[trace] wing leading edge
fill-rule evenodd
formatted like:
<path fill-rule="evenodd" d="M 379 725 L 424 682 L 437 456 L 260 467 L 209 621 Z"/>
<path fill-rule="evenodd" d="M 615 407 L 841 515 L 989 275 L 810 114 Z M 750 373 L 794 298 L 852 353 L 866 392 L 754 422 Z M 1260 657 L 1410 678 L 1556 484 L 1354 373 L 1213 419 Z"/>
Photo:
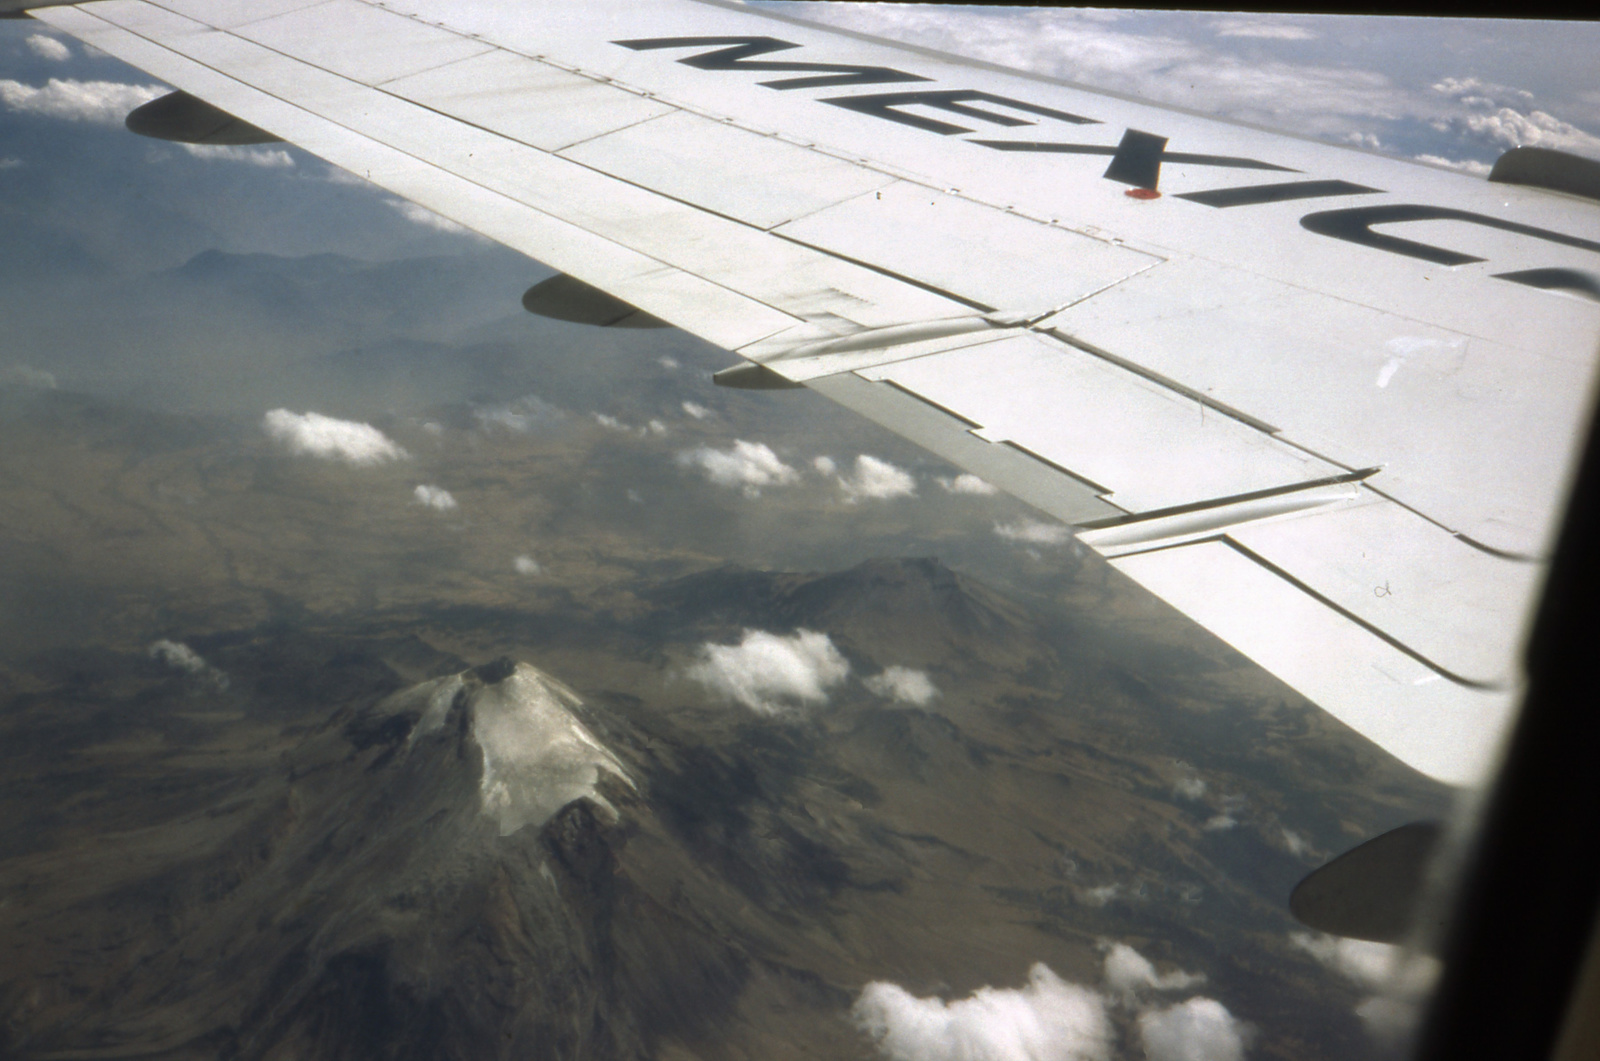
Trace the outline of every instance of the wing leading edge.
<path fill-rule="evenodd" d="M 501 0 L 102 0 L 34 14 L 236 117 L 864 414 L 1077 528 L 1084 543 L 1350 725 L 1423 772 L 1458 784 L 1482 777 L 1520 680 L 1517 654 L 1593 381 L 1600 303 L 1550 275 L 1578 276 L 1600 291 L 1600 205 L 1546 190 L 1499 185 L 795 22 L 712 0 L 556 4 Z"/>

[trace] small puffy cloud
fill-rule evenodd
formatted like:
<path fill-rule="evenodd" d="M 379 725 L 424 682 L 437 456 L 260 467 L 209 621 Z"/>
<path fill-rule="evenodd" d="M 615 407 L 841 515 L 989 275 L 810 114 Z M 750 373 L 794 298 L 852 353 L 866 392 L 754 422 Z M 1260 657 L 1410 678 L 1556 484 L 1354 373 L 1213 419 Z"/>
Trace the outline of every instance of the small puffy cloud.
<path fill-rule="evenodd" d="M 137 85 L 115 82 L 50 78 L 44 87 L 31 86 L 11 79 L 0 79 L 0 102 L 11 111 L 120 127 L 128 112 L 164 94 L 164 90 L 154 85 Z"/>
<path fill-rule="evenodd" d="M 651 434 L 657 436 L 662 436 L 668 433 L 668 429 L 665 423 L 658 419 L 651 419 L 646 426 L 646 430 Z"/>
<path fill-rule="evenodd" d="M 431 484 L 418 484 L 413 493 L 414 502 L 428 508 L 440 511 L 449 511 L 457 508 L 458 504 L 452 495 L 445 489 Z"/>
<path fill-rule="evenodd" d="M 826 703 L 829 688 L 846 679 L 850 666 L 825 633 L 801 629 L 786 637 L 759 630 L 745 630 L 739 644 L 730 646 L 707 644 L 702 647 L 699 660 L 687 670 L 688 676 L 760 715 L 777 715 L 794 706 Z"/>
<path fill-rule="evenodd" d="M 986 496 L 996 494 L 998 489 L 974 474 L 964 473 L 952 478 L 946 477 L 935 478 L 938 484 L 946 493 Z"/>
<path fill-rule="evenodd" d="M 24 164 L 22 160 L 18 158 L 6 156 L 7 157 L 0 157 L 0 170 L 6 170 L 20 167 Z"/>
<path fill-rule="evenodd" d="M 1173 782 L 1173 792 L 1181 798 L 1192 801 L 1199 800 L 1204 796 L 1208 789 L 1207 783 L 1195 773 L 1183 773 Z"/>
<path fill-rule="evenodd" d="M 263 428 L 270 437 L 286 447 L 291 453 L 333 460 L 342 460 L 355 465 L 372 465 L 407 457 L 407 452 L 370 424 L 332 418 L 313 412 L 299 414 L 280 408 L 268 412 L 263 419 Z"/>
<path fill-rule="evenodd" d="M 194 157 L 206 160 L 236 162 L 266 168 L 294 168 L 295 162 L 287 150 L 254 146 L 213 145 L 201 144 L 179 144 L 187 153 Z"/>
<path fill-rule="evenodd" d="M 478 407 L 473 410 L 473 416 L 484 430 L 498 428 L 520 433 L 526 433 L 561 418 L 561 411 L 553 405 L 534 395 L 527 395 L 510 402 Z"/>
<path fill-rule="evenodd" d="M 1293 932 L 1290 936 L 1291 945 L 1310 955 L 1321 964 L 1336 972 L 1358 986 L 1370 990 L 1377 990 L 1390 983 L 1402 959 L 1403 949 L 1391 944 L 1332 936 L 1324 933 Z"/>
<path fill-rule="evenodd" d="M 1235 1018 L 1219 1001 L 1197 997 L 1165 1008 L 1148 1010 L 1140 1015 L 1137 1022 L 1139 1037 L 1149 1061 L 1241 1061 L 1251 1036 L 1251 1027 Z"/>
<path fill-rule="evenodd" d="M 681 407 L 685 414 L 695 420 L 703 420 L 710 416 L 711 410 L 706 407 L 695 402 L 687 400 L 683 402 Z"/>
<path fill-rule="evenodd" d="M 1103 997 L 1095 990 L 1065 981 L 1042 963 L 1032 966 L 1027 985 L 1016 989 L 982 987 L 967 998 L 947 1002 L 936 997 L 918 998 L 893 983 L 876 982 L 866 985 L 852 1010 L 853 1019 L 891 1061 L 1109 1061 L 1114 1035 Z"/>
<path fill-rule="evenodd" d="M 1103 907 L 1122 896 L 1124 890 L 1121 884 L 1114 883 L 1081 889 L 1078 895 L 1079 901 L 1085 905 L 1093 907 Z"/>
<path fill-rule="evenodd" d="M 1369 1035 L 1378 1042 L 1391 1047 L 1403 1042 L 1415 1028 L 1420 1016 L 1421 1002 L 1434 987 L 1441 965 L 1435 957 L 1410 952 L 1396 945 L 1331 936 L 1323 933 L 1294 932 L 1290 936 L 1291 944 L 1363 990 L 1372 992 L 1353 1008 Z"/>
<path fill-rule="evenodd" d="M 55 376 L 51 372 L 35 369 L 22 363 L 0 367 L 0 386 L 17 386 L 38 389 L 56 389 L 58 384 Z"/>
<path fill-rule="evenodd" d="M 836 473 L 837 469 L 836 462 L 830 457 L 823 455 L 813 459 L 812 466 L 815 471 L 824 476 L 831 477 Z"/>
<path fill-rule="evenodd" d="M 866 499 L 889 499 L 914 495 L 916 491 L 915 480 L 909 473 L 885 461 L 862 453 L 856 457 L 854 473 L 848 476 L 841 475 L 838 481 L 848 503 L 853 503 Z"/>
<path fill-rule="evenodd" d="M 601 426 L 611 430 L 623 433 L 633 433 L 633 429 L 615 417 L 597 412 L 593 414 L 595 421 Z"/>
<path fill-rule="evenodd" d="M 1408 1040 L 1420 1021 L 1421 1009 L 1417 1000 L 1376 995 L 1364 999 L 1354 1007 L 1354 1011 L 1370 1037 L 1387 1048 L 1394 1049 Z"/>
<path fill-rule="evenodd" d="M 1024 518 L 1010 523 L 995 523 L 993 532 L 1005 539 L 1031 545 L 1061 545 L 1073 538 L 1071 531 L 1066 525 L 1049 523 Z"/>
<path fill-rule="evenodd" d="M 70 59 L 72 54 L 70 47 L 64 42 L 57 38 L 41 34 L 33 34 L 26 39 L 26 46 L 37 55 L 48 60 L 60 62 Z"/>
<path fill-rule="evenodd" d="M 1105 983 L 1110 994 L 1127 1004 L 1132 1004 L 1142 991 L 1172 991 L 1183 990 L 1205 982 L 1205 976 L 1176 970 L 1166 973 L 1158 973 L 1152 963 L 1131 946 L 1123 943 L 1112 943 L 1107 948 L 1103 966 Z"/>
<path fill-rule="evenodd" d="M 1311 842 L 1289 828 L 1281 828 L 1281 834 L 1282 840 L 1289 853 L 1297 857 L 1303 857 L 1312 852 Z"/>
<path fill-rule="evenodd" d="M 677 359 L 670 356 L 662 356 L 657 359 L 659 364 L 665 369 L 670 371 L 674 371 L 680 368 L 680 363 Z M 693 404 L 686 402 L 685 406 Z"/>
<path fill-rule="evenodd" d="M 1224 812 L 1208 818 L 1201 828 L 1208 832 L 1231 830 L 1236 827 L 1240 822 L 1231 814 Z"/>
<path fill-rule="evenodd" d="M 918 706 L 924 706 L 940 693 L 925 672 L 897 665 L 885 669 L 881 674 L 865 679 L 863 683 L 869 691 L 881 697 Z"/>
<path fill-rule="evenodd" d="M 677 459 L 681 466 L 700 470 L 715 484 L 731 488 L 740 488 L 747 497 L 758 497 L 762 488 L 789 485 L 799 480 L 799 474 L 793 468 L 783 463 L 768 445 L 738 439 L 727 451 L 704 447 L 679 453 Z"/>
<path fill-rule="evenodd" d="M 439 231 L 457 234 L 464 234 L 470 231 L 460 224 L 433 212 L 417 204 L 401 199 L 388 199 L 388 204 L 406 219 L 414 224 Z"/>
<path fill-rule="evenodd" d="M 518 574 L 526 576 L 539 575 L 542 571 L 541 565 L 529 555 L 522 554 L 515 557 L 513 561 L 513 568 Z"/>
<path fill-rule="evenodd" d="M 229 682 L 226 675 L 206 662 L 201 656 L 185 644 L 161 638 L 149 646 L 148 653 L 150 658 L 170 668 L 194 676 L 204 678 L 224 689 Z"/>

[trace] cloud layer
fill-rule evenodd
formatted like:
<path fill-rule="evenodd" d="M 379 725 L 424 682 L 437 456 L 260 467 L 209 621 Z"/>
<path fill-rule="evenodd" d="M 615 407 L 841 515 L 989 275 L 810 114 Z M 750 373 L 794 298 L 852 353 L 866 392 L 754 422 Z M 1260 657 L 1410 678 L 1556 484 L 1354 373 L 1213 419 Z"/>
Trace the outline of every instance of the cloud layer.
<path fill-rule="evenodd" d="M 287 448 L 291 453 L 331 460 L 341 460 L 354 465 L 367 466 L 408 457 L 407 452 L 370 424 L 332 418 L 313 412 L 297 414 L 283 408 L 268 411 L 263 420 L 263 428 L 272 439 Z"/>
<path fill-rule="evenodd" d="M 762 715 L 775 716 L 800 706 L 826 703 L 829 689 L 845 679 L 850 667 L 826 634 L 802 629 L 787 637 L 757 630 L 746 630 L 739 644 L 730 646 L 707 644 L 702 647 L 699 660 L 688 669 L 687 675 L 721 695 Z"/>
<path fill-rule="evenodd" d="M 0 101 L 9 110 L 68 120 L 120 127 L 129 111 L 164 94 L 164 90 L 154 85 L 136 85 L 114 82 L 50 78 L 44 87 L 35 87 L 10 79 L 0 79 Z"/>

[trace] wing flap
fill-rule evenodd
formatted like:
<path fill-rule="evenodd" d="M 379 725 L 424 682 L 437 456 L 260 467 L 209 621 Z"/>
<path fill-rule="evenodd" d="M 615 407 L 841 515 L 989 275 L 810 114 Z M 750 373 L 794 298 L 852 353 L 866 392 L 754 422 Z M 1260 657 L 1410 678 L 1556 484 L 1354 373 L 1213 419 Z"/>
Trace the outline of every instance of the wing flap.
<path fill-rule="evenodd" d="M 987 441 L 1014 445 L 1100 488 L 1107 500 L 1125 512 L 1143 513 L 1331 478 L 1349 470 L 1307 455 L 1261 431 L 1075 347 L 1033 332 L 1004 339 L 860 370 L 866 379 L 888 381 L 975 422 L 974 433 Z"/>
<path fill-rule="evenodd" d="M 1068 308 L 1044 325 L 1073 340 L 1109 352 L 1270 423 L 1283 439 L 1351 468 L 1384 466 L 1384 490 L 1453 530 L 1503 551 L 1541 556 L 1549 539 L 1564 488 L 1568 441 L 1590 404 L 1596 361 L 1573 351 L 1594 352 L 1592 307 L 1576 301 L 1548 299 L 1527 322 L 1528 334 L 1549 335 L 1550 345 L 1519 348 L 1203 260 L 1178 258 Z"/>
<path fill-rule="evenodd" d="M 1114 559 L 1112 564 L 1201 624 L 1343 722 L 1426 774 L 1450 783 L 1468 784 L 1483 778 L 1494 759 L 1507 716 L 1515 702 L 1515 691 L 1474 689 L 1449 680 L 1367 628 L 1327 606 L 1225 541 L 1211 540 Z"/>

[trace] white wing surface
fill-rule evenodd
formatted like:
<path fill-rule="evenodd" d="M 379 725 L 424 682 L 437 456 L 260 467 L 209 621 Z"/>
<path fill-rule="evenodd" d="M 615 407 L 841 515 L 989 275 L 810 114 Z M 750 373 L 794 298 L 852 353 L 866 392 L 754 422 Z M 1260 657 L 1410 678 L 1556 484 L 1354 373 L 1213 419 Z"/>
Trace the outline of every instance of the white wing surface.
<path fill-rule="evenodd" d="M 704 0 L 102 0 L 35 11 L 37 17 L 373 182 L 763 366 L 765 380 L 805 383 L 1077 527 L 1085 544 L 1343 720 L 1422 772 L 1457 783 L 1481 777 L 1519 681 L 1518 646 L 1557 522 L 1570 458 L 1590 405 L 1600 313 L 1600 204 L 1575 195 L 1475 178 L 1266 131 Z"/>

